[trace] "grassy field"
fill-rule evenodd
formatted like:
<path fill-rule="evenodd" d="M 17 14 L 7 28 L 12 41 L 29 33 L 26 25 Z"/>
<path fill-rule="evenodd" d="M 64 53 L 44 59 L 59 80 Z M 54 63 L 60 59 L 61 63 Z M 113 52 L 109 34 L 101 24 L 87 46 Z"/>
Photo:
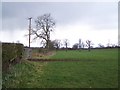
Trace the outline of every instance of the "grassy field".
<path fill-rule="evenodd" d="M 69 52 L 63 51 L 57 51 L 55 55 L 48 58 L 55 59 L 64 59 L 68 60 L 71 59 L 75 60 L 76 59 L 81 61 L 75 62 L 31 62 L 26 60 L 24 61 L 20 64 L 18 64 L 11 68 L 11 72 L 8 74 L 4 76 L 3 86 L 5 87 L 12 88 L 14 87 L 19 88 L 114 88 L 118 87 L 118 50 L 116 49 L 103 49 L 99 50 L 92 50 L 91 52 L 85 51 L 87 50 L 83 51 L 79 52 L 80 51 L 67 51 Z"/>
<path fill-rule="evenodd" d="M 65 51 L 59 51 L 56 53 L 57 54 L 52 57 L 50 58 L 57 59 L 69 59 L 67 60 L 71 59 L 84 60 L 110 60 L 108 59 L 113 60 L 117 60 L 118 58 L 118 49 L 98 49 L 100 50 L 96 49 L 94 50 L 93 50 L 90 52 L 89 52 L 86 50 L 81 51 L 81 52 L 77 50 L 73 50 L 72 52 L 72 50 L 67 52 Z"/>

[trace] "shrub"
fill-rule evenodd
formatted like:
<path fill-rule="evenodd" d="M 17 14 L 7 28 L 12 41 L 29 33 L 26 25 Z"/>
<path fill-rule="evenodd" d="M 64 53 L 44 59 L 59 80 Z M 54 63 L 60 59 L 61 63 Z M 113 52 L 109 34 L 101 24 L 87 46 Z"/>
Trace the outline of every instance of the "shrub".
<path fill-rule="evenodd" d="M 2 43 L 2 64 L 3 72 L 8 70 L 10 65 L 18 63 L 22 58 L 23 54 L 23 44 L 13 43 Z"/>

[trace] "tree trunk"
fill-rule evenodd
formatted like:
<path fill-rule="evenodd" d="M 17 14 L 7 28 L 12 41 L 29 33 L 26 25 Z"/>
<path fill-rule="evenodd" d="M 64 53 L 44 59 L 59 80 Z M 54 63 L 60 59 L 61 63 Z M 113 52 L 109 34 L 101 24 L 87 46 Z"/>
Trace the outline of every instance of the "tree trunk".
<path fill-rule="evenodd" d="M 91 47 L 89 45 L 88 50 L 89 48 L 89 53 L 91 51 Z"/>
<path fill-rule="evenodd" d="M 46 49 L 49 50 L 49 40 L 47 40 L 46 43 Z"/>
<path fill-rule="evenodd" d="M 66 46 L 66 53 L 67 51 L 67 44 Z"/>

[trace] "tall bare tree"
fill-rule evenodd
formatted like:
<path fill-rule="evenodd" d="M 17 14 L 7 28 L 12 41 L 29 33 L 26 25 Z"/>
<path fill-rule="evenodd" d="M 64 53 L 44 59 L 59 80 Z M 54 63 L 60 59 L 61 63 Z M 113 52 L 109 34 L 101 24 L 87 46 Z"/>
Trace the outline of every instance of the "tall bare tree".
<path fill-rule="evenodd" d="M 87 46 L 89 51 L 91 51 L 91 48 L 93 44 L 93 43 L 89 40 L 86 41 L 86 46 Z"/>
<path fill-rule="evenodd" d="M 45 42 L 45 48 L 48 49 L 49 49 L 50 37 L 50 32 L 52 32 L 53 31 L 55 26 L 55 22 L 53 18 L 52 19 L 51 14 L 44 14 L 44 15 L 37 17 L 37 19 L 35 21 L 36 26 L 35 30 L 32 30 L 31 34 L 34 35 L 35 35 L 34 40 L 38 38 L 44 40 Z"/>
<path fill-rule="evenodd" d="M 65 48 L 66 46 L 66 51 L 67 51 L 69 43 L 68 39 L 65 39 L 64 42 Z"/>

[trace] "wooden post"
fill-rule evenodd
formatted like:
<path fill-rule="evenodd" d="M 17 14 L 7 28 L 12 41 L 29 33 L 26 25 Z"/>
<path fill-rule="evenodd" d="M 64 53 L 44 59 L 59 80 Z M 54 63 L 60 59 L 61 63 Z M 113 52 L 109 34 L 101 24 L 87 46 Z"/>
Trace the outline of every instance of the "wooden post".
<path fill-rule="evenodd" d="M 31 21 L 32 17 L 30 17 L 29 19 L 28 17 L 29 23 L 29 47 L 28 51 L 29 57 L 27 58 L 31 58 L 31 52 L 30 45 L 30 41 L 31 29 Z"/>
<path fill-rule="evenodd" d="M 29 49 L 30 47 L 30 41 L 31 29 L 31 21 L 32 17 L 28 18 L 29 20 Z"/>

